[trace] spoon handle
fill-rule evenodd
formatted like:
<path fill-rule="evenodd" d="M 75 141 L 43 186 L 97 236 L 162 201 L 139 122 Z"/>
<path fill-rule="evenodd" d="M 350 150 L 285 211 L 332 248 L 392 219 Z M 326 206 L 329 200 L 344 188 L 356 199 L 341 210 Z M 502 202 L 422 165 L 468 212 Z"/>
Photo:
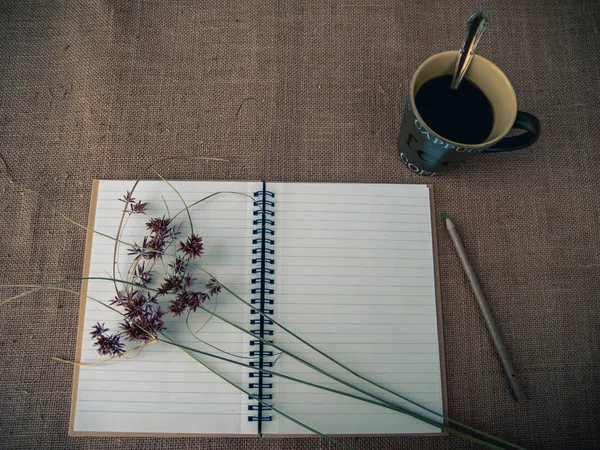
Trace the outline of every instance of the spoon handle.
<path fill-rule="evenodd" d="M 451 87 L 453 89 L 457 89 L 461 82 L 470 64 L 479 41 L 482 37 L 483 33 L 487 26 L 489 21 L 486 15 L 482 12 L 477 12 L 470 17 L 467 24 L 467 34 L 464 43 L 457 56 Z"/>

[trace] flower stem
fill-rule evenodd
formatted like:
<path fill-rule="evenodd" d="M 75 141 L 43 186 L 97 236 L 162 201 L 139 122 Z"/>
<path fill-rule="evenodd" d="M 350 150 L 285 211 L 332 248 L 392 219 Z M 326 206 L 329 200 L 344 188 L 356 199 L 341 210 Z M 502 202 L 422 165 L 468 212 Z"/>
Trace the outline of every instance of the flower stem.
<path fill-rule="evenodd" d="M 200 308 L 249 335 L 279 350 L 283 353 L 304 364 L 321 374 L 379 401 L 380 403 L 340 391 L 331 390 L 334 392 L 404 413 L 462 438 L 476 442 L 491 448 L 501 448 L 470 435 L 438 423 L 406 409 L 393 404 L 330 374 L 297 356 L 232 322 L 200 305 Z M 9 298 L 0 303 L 2 305 L 16 299 L 39 291 L 46 288 L 52 288 L 69 282 L 85 280 L 102 280 L 114 282 L 116 281 L 142 289 L 156 292 L 156 290 L 139 284 L 107 277 L 82 277 L 74 279 L 66 279 L 53 283 L 40 286 Z M 221 283 L 222 287 L 252 309 L 277 325 L 293 336 L 333 362 L 354 374 L 355 373 L 310 344 L 267 315 L 255 308 Z M 431 410 L 436 415 L 488 438 L 517 449 L 522 448 L 451 419 Z M 255 370 L 262 371 L 293 380 L 301 383 L 310 384 L 307 382 L 263 369 L 247 366 Z M 188 348 L 189 351 L 199 352 L 208 356 L 237 364 L 245 364 L 194 349 Z M 386 388 L 381 388 L 422 409 L 430 410 Z M 357 374 L 356 376 L 376 386 L 380 386 Z M 332 389 L 310 383 L 315 387 L 326 390 Z M 204 272 L 215 277 L 205 270 L 200 268 Z M 103 304 L 111 309 L 108 305 Z"/>
<path fill-rule="evenodd" d="M 77 282 L 85 280 L 101 280 L 114 282 L 115 280 L 114 278 L 106 277 L 79 277 L 81 278 L 65 279 L 56 282 L 43 285 L 39 285 L 34 288 L 16 295 L 12 296 L 7 299 L 0 301 L 0 306 L 1 306 L 17 299 L 40 291 L 46 289 L 50 289 L 60 285 L 65 284 L 71 282 Z M 116 280 L 118 282 L 136 287 L 141 289 L 154 290 L 144 286 L 134 283 L 122 280 Z"/>
<path fill-rule="evenodd" d="M 177 347 L 189 354 L 190 352 L 200 354 L 247 368 L 275 376 L 326 391 L 348 397 L 408 415 L 456 436 L 475 442 L 492 449 L 501 449 L 503 448 L 439 423 L 399 406 L 383 401 L 377 401 L 346 392 L 313 383 L 277 372 L 262 368 L 252 366 L 243 363 L 196 349 L 177 343 L 169 337 L 168 340 L 158 339 L 158 341 Z M 515 448 L 521 448 L 509 443 L 503 442 Z M 491 438 L 498 439 L 491 436 L 487 436 Z M 196 357 L 195 359 L 200 362 Z M 160 334 L 165 335 L 165 333 Z"/>
<path fill-rule="evenodd" d="M 190 225 L 191 234 L 194 234 L 193 222 L 191 216 L 189 209 L 183 197 L 175 187 L 167 180 L 155 169 L 153 164 L 151 164 L 137 149 L 133 149 L 139 158 L 147 165 L 147 169 L 151 170 L 175 192 L 180 199 L 184 206 L 184 210 L 186 211 L 188 217 L 188 221 Z M 139 182 L 139 180 L 135 183 Z"/>
<path fill-rule="evenodd" d="M 452 423 L 479 434 L 485 437 L 515 448 L 522 448 L 513 444 L 445 416 L 412 400 L 397 393 L 390 389 L 359 374 L 340 362 L 325 353 L 299 336 L 277 321 L 271 316 L 256 308 L 227 287 L 221 283 L 223 288 L 247 306 L 268 320 L 272 321 L 274 325 L 278 326 L 283 330 L 288 333 L 299 341 L 356 377 L 373 385 L 411 404 Z M 330 378 L 380 401 L 388 403 L 387 401 L 366 391 L 360 389 L 326 372 L 296 356 L 282 348 L 254 334 L 247 333 L 268 345 L 279 350 L 283 353 L 291 357 Z M 196 264 L 191 264 L 208 275 L 216 279 L 212 274 Z M 225 319 L 225 321 L 238 328 L 243 329 Z M 214 314 L 217 318 L 224 319 L 218 315 Z"/>
<path fill-rule="evenodd" d="M 250 392 L 244 389 L 228 379 L 212 368 L 207 364 L 193 355 L 190 348 L 181 346 L 171 339 L 167 334 L 163 332 L 162 335 L 172 342 L 168 342 L 165 340 L 159 340 L 162 342 L 169 343 L 178 347 L 217 376 L 226 382 L 250 397 L 254 400 L 278 413 L 282 416 L 289 420 L 335 444 L 349 450 L 354 450 L 354 448 L 347 445 L 336 439 L 326 435 L 323 433 L 303 423 L 275 407 L 266 403 Z M 236 361 L 218 357 L 218 359 L 222 359 L 226 361 L 234 362 Z M 239 364 L 250 368 L 254 367 L 240 363 Z M 204 353 L 207 355 L 212 356 L 210 354 Z"/>

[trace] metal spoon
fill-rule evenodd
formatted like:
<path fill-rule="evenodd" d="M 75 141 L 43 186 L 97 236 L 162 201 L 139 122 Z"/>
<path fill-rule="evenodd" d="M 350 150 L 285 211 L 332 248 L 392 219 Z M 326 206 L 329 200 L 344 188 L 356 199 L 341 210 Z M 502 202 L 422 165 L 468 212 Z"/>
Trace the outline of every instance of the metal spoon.
<path fill-rule="evenodd" d="M 473 58 L 475 50 L 482 35 L 487 26 L 489 21 L 486 15 L 482 12 L 477 12 L 470 17 L 467 24 L 467 34 L 462 47 L 458 53 L 455 65 L 453 77 L 451 84 L 451 89 L 458 89 L 459 86 Z"/>

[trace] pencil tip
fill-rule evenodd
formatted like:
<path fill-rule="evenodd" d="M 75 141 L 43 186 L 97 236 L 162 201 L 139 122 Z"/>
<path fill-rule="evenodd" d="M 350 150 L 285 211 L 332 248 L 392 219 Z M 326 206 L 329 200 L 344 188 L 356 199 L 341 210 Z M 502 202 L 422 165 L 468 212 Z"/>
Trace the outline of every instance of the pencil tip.
<path fill-rule="evenodd" d="M 445 220 L 449 219 L 449 215 L 448 214 L 444 214 L 444 219 L 447 219 Z"/>

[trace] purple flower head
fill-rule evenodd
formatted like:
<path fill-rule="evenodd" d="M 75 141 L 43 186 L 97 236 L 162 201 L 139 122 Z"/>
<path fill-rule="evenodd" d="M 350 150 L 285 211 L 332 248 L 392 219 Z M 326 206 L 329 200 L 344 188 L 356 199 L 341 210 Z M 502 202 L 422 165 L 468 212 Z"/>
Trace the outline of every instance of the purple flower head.
<path fill-rule="evenodd" d="M 207 292 L 209 296 L 215 296 L 221 293 L 222 287 L 219 281 L 215 278 L 211 277 L 206 285 L 208 292 Z"/>
<path fill-rule="evenodd" d="M 143 203 L 140 201 L 136 202 L 138 203 L 130 203 L 130 208 L 129 213 L 132 214 L 146 214 L 145 209 L 148 203 Z"/>
<path fill-rule="evenodd" d="M 203 243 L 202 238 L 192 234 L 185 242 L 180 240 L 178 251 L 182 252 L 185 255 L 194 259 L 201 256 L 203 253 Z"/>
<path fill-rule="evenodd" d="M 98 348 L 97 350 L 100 355 L 107 356 L 119 356 L 125 352 L 125 345 L 120 341 L 120 337 L 117 333 L 109 335 L 106 333 L 110 330 L 103 325 L 97 324 L 93 326 L 93 331 L 90 333 L 95 340 L 93 345 Z"/>
<path fill-rule="evenodd" d="M 151 218 L 146 224 L 147 229 L 156 236 L 165 237 L 172 231 L 170 226 L 172 219 L 163 217 L 161 218 Z"/>

